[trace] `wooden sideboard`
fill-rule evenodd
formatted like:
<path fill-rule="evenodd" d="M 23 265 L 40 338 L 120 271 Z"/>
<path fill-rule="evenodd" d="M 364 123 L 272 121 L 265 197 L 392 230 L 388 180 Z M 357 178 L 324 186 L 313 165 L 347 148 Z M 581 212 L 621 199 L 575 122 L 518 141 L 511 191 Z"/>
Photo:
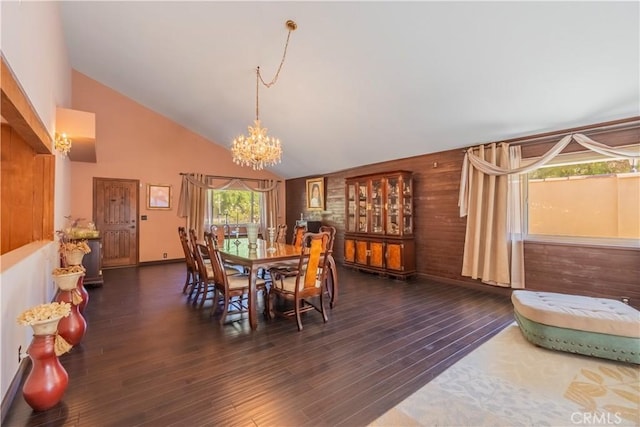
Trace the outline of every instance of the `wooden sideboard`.
<path fill-rule="evenodd" d="M 84 285 L 103 285 L 102 264 L 102 237 L 90 238 L 86 240 L 91 250 L 92 251 L 84 256 L 82 263 L 86 270 L 86 274 L 84 278 Z"/>

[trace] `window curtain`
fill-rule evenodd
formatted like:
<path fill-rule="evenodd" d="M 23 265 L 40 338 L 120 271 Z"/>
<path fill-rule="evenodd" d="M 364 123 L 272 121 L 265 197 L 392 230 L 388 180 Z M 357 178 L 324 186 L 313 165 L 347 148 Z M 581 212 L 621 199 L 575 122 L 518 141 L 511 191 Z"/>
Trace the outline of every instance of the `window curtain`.
<path fill-rule="evenodd" d="M 564 137 L 538 160 L 525 166 L 521 166 L 521 157 L 519 146 L 510 147 L 506 144 L 472 147 L 467 150 L 463 162 L 458 205 L 461 217 L 467 216 L 467 226 L 464 249 L 462 275 L 476 279 L 481 279 L 484 283 L 515 288 L 524 288 L 523 223 L 523 197 L 522 193 L 524 182 L 520 175 L 528 173 L 546 164 L 557 155 L 573 140 L 585 148 L 606 156 L 630 159 L 639 159 L 640 155 L 637 151 L 613 148 L 595 141 L 581 134 L 572 134 Z"/>
<path fill-rule="evenodd" d="M 199 240 L 203 239 L 204 235 L 205 202 L 206 198 L 206 177 L 202 174 L 192 174 L 188 180 L 183 178 L 181 186 L 178 209 L 178 216 L 186 218 L 186 224 L 187 230 L 194 229 Z"/>
<path fill-rule="evenodd" d="M 473 168 L 468 175 L 469 199 L 462 271 L 462 275 L 476 279 L 480 279 L 486 283 L 502 286 L 506 286 L 510 283 L 509 248 L 506 243 L 508 239 L 507 223 L 508 203 L 508 178 L 505 174 L 501 176 L 485 174 L 481 169 Z M 509 168 L 509 144 L 493 144 L 488 147 L 482 146 L 472 149 L 470 154 L 491 165 L 503 168 Z"/>
<path fill-rule="evenodd" d="M 217 190 L 223 190 L 239 186 L 247 190 L 263 193 L 261 210 L 262 224 L 262 228 L 266 227 L 269 215 L 264 215 L 265 212 L 270 212 L 265 208 L 266 201 L 271 197 L 275 198 L 276 202 L 271 205 L 277 209 L 277 190 L 279 181 L 273 180 L 259 180 L 256 185 L 250 185 L 256 180 L 249 180 L 240 178 L 217 177 L 193 173 L 182 173 L 182 182 L 178 210 L 178 216 L 187 218 L 187 227 L 195 230 L 199 240 L 203 238 L 204 230 L 206 190 L 210 189 Z M 274 215 L 274 222 L 277 214 L 277 211 Z"/>
<path fill-rule="evenodd" d="M 261 213 L 262 223 L 261 228 L 267 231 L 269 227 L 277 227 L 278 216 L 279 212 L 278 193 L 278 188 L 275 181 L 271 180 L 264 180 L 259 183 L 259 188 L 268 190 L 263 195 L 263 202 L 261 208 Z"/>

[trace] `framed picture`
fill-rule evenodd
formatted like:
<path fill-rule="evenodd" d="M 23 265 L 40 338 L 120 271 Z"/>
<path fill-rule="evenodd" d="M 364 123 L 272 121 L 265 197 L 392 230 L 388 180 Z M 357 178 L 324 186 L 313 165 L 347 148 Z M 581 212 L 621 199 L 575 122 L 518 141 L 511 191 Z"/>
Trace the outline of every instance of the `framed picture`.
<path fill-rule="evenodd" d="M 171 210 L 171 185 L 153 184 L 147 184 L 147 209 L 166 210 Z"/>
<path fill-rule="evenodd" d="M 307 179 L 306 182 L 307 206 L 307 210 L 324 210 L 325 206 L 324 189 L 324 178 L 315 178 L 313 179 Z"/>

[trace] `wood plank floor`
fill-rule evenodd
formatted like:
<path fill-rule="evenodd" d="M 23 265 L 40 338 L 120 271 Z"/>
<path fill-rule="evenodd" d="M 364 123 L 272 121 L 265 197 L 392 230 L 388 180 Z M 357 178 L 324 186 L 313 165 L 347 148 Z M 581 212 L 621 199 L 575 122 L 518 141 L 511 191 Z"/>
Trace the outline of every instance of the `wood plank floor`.
<path fill-rule="evenodd" d="M 323 324 L 319 313 L 306 313 L 303 319 L 304 331 L 298 332 L 294 322 L 287 319 L 265 320 L 259 315 L 259 329 L 251 332 L 246 318 L 220 326 L 216 318 L 193 307 L 181 292 L 185 274 L 183 264 L 175 263 L 104 271 L 104 287 L 89 289 L 90 299 L 85 312 L 88 328 L 82 344 L 60 358 L 71 378 L 63 401 L 50 411 L 33 413 L 19 392 L 6 416 L 2 426 L 325 426 L 365 426 L 427 383 L 444 370 L 513 321 L 512 305 L 506 296 L 418 279 L 402 282 L 339 267 L 340 295 L 336 307 L 329 311 L 329 323 Z"/>

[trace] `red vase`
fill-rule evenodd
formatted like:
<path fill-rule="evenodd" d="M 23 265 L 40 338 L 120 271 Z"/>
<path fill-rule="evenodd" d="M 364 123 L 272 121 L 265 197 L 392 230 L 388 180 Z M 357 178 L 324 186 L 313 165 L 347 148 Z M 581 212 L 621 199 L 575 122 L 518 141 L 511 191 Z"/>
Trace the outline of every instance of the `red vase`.
<path fill-rule="evenodd" d="M 69 316 L 60 319 L 57 330 L 59 335 L 67 341 L 70 345 L 75 346 L 81 342 L 87 327 L 86 321 L 80 312 L 79 307 L 73 303 L 73 292 L 78 292 L 74 289 L 73 291 L 66 291 L 62 290 L 57 294 L 56 299 L 57 302 L 67 302 L 71 304 L 71 311 Z"/>
<path fill-rule="evenodd" d="M 84 286 L 84 275 L 80 277 L 78 281 L 77 288 L 82 298 L 82 301 L 78 306 L 80 313 L 83 314 L 89 299 L 89 295 L 88 292 Z"/>
<path fill-rule="evenodd" d="M 23 386 L 23 396 L 26 402 L 36 411 L 44 411 L 53 407 L 61 400 L 68 385 L 68 374 L 60 362 L 54 351 L 55 334 L 49 334 L 47 335 L 34 335 L 33 339 L 28 349 L 28 353 L 32 363 L 31 370 Z"/>

